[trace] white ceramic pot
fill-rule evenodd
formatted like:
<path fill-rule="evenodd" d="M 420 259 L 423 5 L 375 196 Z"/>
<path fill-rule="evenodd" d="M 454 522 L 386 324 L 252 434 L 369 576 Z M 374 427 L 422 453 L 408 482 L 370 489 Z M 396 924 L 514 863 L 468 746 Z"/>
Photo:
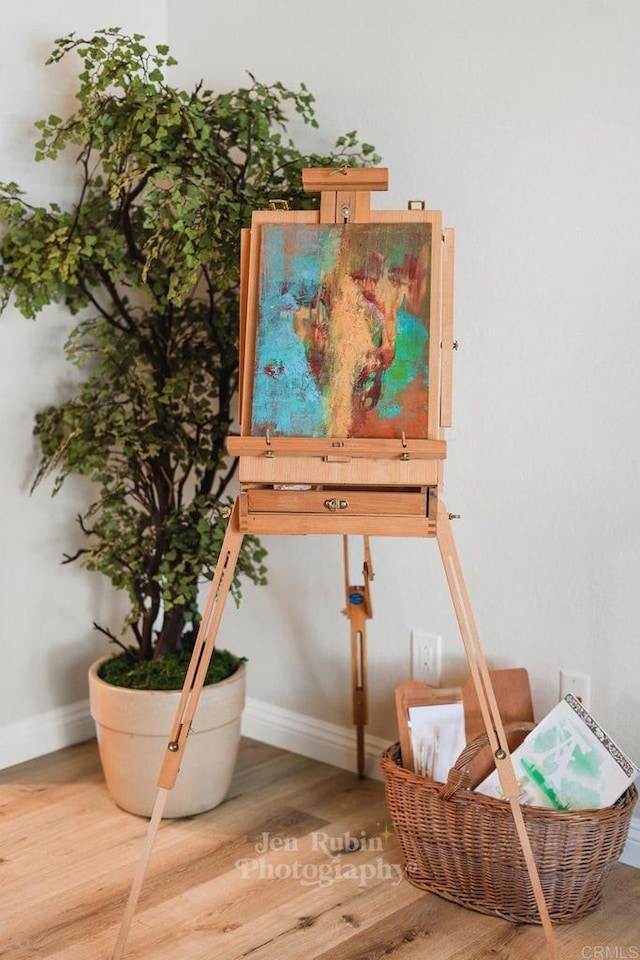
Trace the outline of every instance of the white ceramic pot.
<path fill-rule="evenodd" d="M 180 691 L 152 691 L 123 688 L 106 683 L 97 675 L 104 658 L 91 665 L 89 672 L 89 694 L 91 714 L 95 722 L 99 753 L 108 791 L 118 806 L 129 812 L 143 816 L 151 816 L 158 790 L 157 780 L 164 758 L 170 731 L 180 697 Z M 163 816 L 167 818 L 191 816 L 216 807 L 225 798 L 233 773 L 239 747 L 241 716 L 245 701 L 246 666 L 242 664 L 230 678 L 203 688 L 175 785 L 168 793 Z"/>

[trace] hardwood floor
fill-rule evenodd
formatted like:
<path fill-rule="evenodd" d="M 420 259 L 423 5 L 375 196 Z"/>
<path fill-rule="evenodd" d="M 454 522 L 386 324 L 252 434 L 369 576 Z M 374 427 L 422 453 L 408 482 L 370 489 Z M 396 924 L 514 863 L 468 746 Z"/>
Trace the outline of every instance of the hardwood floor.
<path fill-rule="evenodd" d="M 530 960 L 547 956 L 543 934 L 538 926 L 519 926 L 469 911 L 418 890 L 401 878 L 402 860 L 388 820 L 382 784 L 251 741 L 244 741 L 228 800 L 216 810 L 189 820 L 165 821 L 160 828 L 125 953 L 127 960 L 372 960 L 377 958 L 459 960 Z M 0 772 L 0 956 L 5 960 L 110 960 L 148 822 L 118 810 L 106 794 L 93 741 Z M 575 923 L 556 927 L 561 960 L 636 960 L 640 957 L 640 870 L 617 863 L 608 881 L 600 909 Z"/>

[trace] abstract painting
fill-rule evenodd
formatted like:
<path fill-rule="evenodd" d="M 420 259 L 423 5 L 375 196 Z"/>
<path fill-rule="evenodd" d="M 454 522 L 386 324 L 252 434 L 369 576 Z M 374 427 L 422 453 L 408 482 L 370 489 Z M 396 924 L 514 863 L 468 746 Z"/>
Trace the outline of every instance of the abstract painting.
<path fill-rule="evenodd" d="M 262 226 L 251 428 L 252 435 L 315 437 L 362 438 L 427 437 L 430 276 L 432 224 L 415 222 L 330 225 L 287 224 Z"/>

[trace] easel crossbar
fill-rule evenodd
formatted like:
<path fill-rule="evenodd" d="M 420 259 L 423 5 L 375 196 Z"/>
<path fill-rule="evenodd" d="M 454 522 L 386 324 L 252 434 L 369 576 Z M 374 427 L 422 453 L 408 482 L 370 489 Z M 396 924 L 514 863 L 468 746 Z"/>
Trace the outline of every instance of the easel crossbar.
<path fill-rule="evenodd" d="M 288 457 L 333 457 L 337 456 L 359 458 L 370 460 L 400 458 L 404 460 L 413 459 L 443 460 L 446 456 L 446 440 L 436 440 L 407 438 L 387 439 L 275 437 L 266 436 L 248 437 L 235 436 L 227 438 L 227 449 L 232 456 L 253 456 L 264 455 Z"/>

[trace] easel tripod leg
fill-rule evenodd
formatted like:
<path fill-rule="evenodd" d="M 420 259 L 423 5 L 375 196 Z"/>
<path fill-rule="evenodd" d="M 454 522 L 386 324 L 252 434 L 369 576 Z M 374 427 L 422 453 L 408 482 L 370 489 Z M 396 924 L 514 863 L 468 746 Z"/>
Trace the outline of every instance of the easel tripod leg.
<path fill-rule="evenodd" d="M 443 503 L 439 500 L 436 527 L 437 540 L 456 616 L 490 745 L 493 752 L 502 790 L 509 803 L 541 920 L 551 960 L 559 960 L 557 945 L 534 856 L 526 829 L 522 809 L 518 800 L 519 790 L 500 714 L 488 669 L 480 641 L 451 529 L 449 516 Z"/>
<path fill-rule="evenodd" d="M 243 538 L 238 522 L 239 506 L 236 499 L 229 521 L 191 658 L 167 743 L 167 749 L 158 779 L 158 791 L 147 833 L 142 855 L 136 871 L 111 960 L 121 960 L 135 912 L 155 839 L 162 817 L 168 791 L 175 785 L 191 725 L 200 697 L 215 645 L 216 638 L 225 604 L 233 579 Z"/>

